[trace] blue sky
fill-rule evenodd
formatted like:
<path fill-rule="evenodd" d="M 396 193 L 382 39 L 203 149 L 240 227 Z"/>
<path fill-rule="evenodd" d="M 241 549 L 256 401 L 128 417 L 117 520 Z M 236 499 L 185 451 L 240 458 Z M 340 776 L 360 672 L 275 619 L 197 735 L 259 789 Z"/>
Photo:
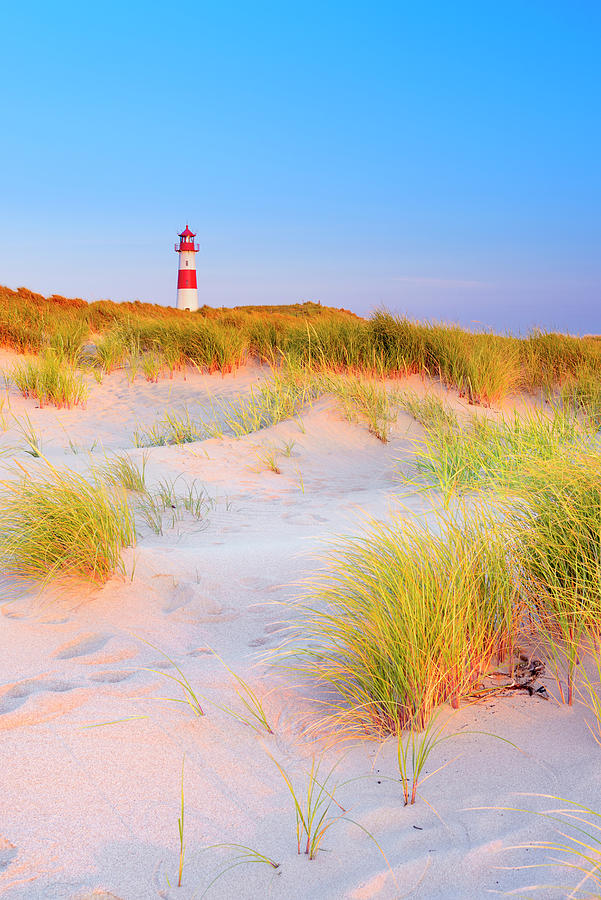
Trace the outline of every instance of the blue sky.
<path fill-rule="evenodd" d="M 198 261 L 200 302 L 212 305 L 295 302 L 309 298 L 364 314 L 380 306 L 421 319 L 440 319 L 524 331 L 533 325 L 582 332 L 601 332 L 601 4 L 594 0 L 530 0 L 367 3 L 312 2 L 129 3 L 5 2 L 0 9 L 3 133 L 0 142 L 0 283 L 71 296 L 175 302 L 177 258 L 172 245 L 188 219 L 202 246 Z"/>

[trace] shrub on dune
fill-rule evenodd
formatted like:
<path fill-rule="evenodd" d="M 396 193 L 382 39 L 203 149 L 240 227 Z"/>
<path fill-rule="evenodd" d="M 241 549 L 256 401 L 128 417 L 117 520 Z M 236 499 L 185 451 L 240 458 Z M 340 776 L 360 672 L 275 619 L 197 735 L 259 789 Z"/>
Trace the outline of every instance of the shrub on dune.
<path fill-rule="evenodd" d="M 55 578 L 75 576 L 102 584 L 116 571 L 123 571 L 121 550 L 134 543 L 135 537 L 133 518 L 123 491 L 109 488 L 98 480 L 90 482 L 72 470 L 55 468 L 49 464 L 40 476 L 33 478 L 23 470 L 23 476 L 14 480 L 1 482 L 0 511 L 0 558 L 3 568 L 8 574 L 47 582 Z"/>

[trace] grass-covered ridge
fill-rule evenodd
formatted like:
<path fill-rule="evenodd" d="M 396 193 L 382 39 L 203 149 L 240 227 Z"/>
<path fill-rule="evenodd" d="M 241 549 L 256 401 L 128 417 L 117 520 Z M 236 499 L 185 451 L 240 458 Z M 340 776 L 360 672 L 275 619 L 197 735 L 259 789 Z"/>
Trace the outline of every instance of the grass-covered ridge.
<path fill-rule="evenodd" d="M 214 309 L 205 306 L 193 314 L 166 307 L 138 302 L 119 303 L 41 296 L 21 287 L 16 291 L 0 287 L 0 344 L 22 352 L 38 353 L 50 347 L 71 363 L 79 358 L 82 346 L 89 341 L 94 345 L 88 357 L 105 372 L 123 366 L 154 381 L 190 364 L 204 371 L 228 372 L 251 360 L 265 361 L 277 366 L 282 362 L 314 371 L 347 372 L 392 377 L 415 373 L 436 377 L 474 404 L 491 405 L 518 391 L 562 388 L 565 402 L 594 420 L 600 415 L 601 341 L 593 336 L 578 337 L 537 331 L 526 337 L 471 332 L 454 325 L 415 322 L 379 311 L 366 320 L 344 310 L 308 303 L 285 306 L 256 306 Z"/>

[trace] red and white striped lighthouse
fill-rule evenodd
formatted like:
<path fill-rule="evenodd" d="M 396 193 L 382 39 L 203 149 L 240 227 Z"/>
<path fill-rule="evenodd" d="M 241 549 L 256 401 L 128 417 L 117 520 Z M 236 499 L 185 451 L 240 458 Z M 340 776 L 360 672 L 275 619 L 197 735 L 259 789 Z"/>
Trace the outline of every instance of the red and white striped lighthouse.
<path fill-rule="evenodd" d="M 186 224 L 185 230 L 179 236 L 180 240 L 179 245 L 175 243 L 175 250 L 179 255 L 179 263 L 177 293 L 177 309 L 196 311 L 198 307 L 198 299 L 196 269 L 195 256 L 199 249 L 199 245 L 194 243 L 195 235 Z"/>

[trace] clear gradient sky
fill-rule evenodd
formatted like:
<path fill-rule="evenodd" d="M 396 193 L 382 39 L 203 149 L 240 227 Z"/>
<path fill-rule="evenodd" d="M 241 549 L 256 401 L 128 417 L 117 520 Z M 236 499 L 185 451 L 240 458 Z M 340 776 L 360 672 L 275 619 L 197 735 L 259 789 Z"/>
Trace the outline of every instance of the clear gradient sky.
<path fill-rule="evenodd" d="M 261 2 L 47 2 L 6 0 L 0 5 L 2 134 L 0 138 L 0 283 L 84 298 L 140 299 L 175 305 L 177 258 L 172 245 L 188 220 L 199 236 L 199 300 L 210 305 L 295 302 L 309 298 L 364 314 L 380 306 L 412 316 L 525 331 L 533 325 L 579 332 L 601 332 L 601 0 L 398 0 L 394 2 Z"/>

